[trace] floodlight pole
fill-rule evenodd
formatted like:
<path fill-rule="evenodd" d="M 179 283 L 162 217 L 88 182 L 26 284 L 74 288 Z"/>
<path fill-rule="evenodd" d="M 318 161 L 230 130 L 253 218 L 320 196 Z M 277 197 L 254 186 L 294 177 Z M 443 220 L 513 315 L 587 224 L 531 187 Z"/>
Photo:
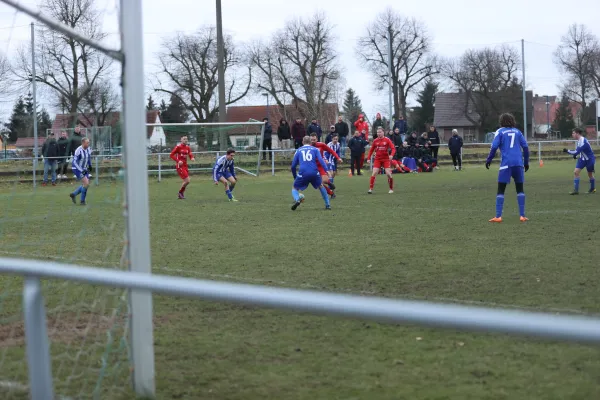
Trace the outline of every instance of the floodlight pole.
<path fill-rule="evenodd" d="M 393 126 L 393 96 L 392 91 L 393 93 L 392 70 L 392 32 L 391 27 L 388 33 L 387 37 L 388 51 L 388 76 L 389 84 L 388 91 L 389 119 L 390 131 Z"/>
<path fill-rule="evenodd" d="M 33 116 L 32 114 L 33 122 L 34 150 L 33 165 L 33 187 L 36 188 L 36 176 L 38 164 L 39 150 L 38 135 L 37 112 L 36 76 L 35 53 L 35 26 L 32 21 L 31 26 L 32 68 L 32 75 L 31 79 L 33 102 Z"/>
<path fill-rule="evenodd" d="M 144 84 L 144 64 L 142 22 L 142 0 L 121 0 L 121 19 L 120 23 L 123 58 L 122 72 L 124 121 L 123 145 L 125 176 L 125 209 L 127 220 L 127 258 L 129 270 L 150 275 L 152 271 L 150 243 L 149 205 L 146 143 L 146 118 Z M 129 308 L 130 345 L 133 370 L 132 375 L 134 390 L 138 397 L 155 398 L 155 371 L 153 337 L 153 318 L 152 293 L 147 291 L 129 290 Z"/>
<path fill-rule="evenodd" d="M 527 114 L 526 91 L 525 68 L 525 54 L 524 39 L 521 40 L 522 66 L 522 85 L 523 107 L 523 123 L 524 121 L 523 132 L 526 139 L 527 137 L 527 133 L 528 129 L 527 124 Z"/>
<path fill-rule="evenodd" d="M 226 122 L 226 111 L 225 88 L 224 53 L 224 43 L 222 23 L 222 15 L 221 0 L 216 0 L 216 18 L 217 36 L 218 78 L 219 115 L 219 122 Z M 219 137 L 220 150 L 223 151 L 227 150 L 227 136 L 225 130 L 221 130 Z"/>

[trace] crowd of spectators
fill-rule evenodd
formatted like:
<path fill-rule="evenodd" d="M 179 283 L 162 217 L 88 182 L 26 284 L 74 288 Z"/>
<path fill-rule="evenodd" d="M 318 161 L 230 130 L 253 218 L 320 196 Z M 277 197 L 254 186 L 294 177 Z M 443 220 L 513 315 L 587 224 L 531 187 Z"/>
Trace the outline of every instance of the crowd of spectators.
<path fill-rule="evenodd" d="M 331 143 L 333 135 L 337 135 L 341 146 L 340 157 L 346 160 L 346 152 L 350 152 L 351 173 L 361 174 L 360 170 L 364 167 L 366 149 L 376 136 L 377 127 L 385 128 L 385 123 L 378 112 L 375 119 L 371 125 L 366 120 L 363 114 L 360 114 L 358 120 L 353 123 L 353 136 L 349 124 L 343 120 L 342 116 L 324 132 L 317 120 L 313 118 L 307 127 L 299 117 L 290 125 L 286 119 L 282 118 L 276 132 L 278 141 L 282 150 L 292 150 L 301 147 L 304 136 L 315 134 L 318 140 L 327 143 Z M 391 130 L 386 131 L 386 135 L 394 144 L 396 151 L 393 164 L 395 167 L 394 172 L 403 173 L 430 172 L 438 168 L 437 163 L 439 148 L 441 144 L 440 136 L 434 125 L 430 126 L 428 131 L 420 134 L 416 132 L 408 133 L 408 125 L 402 116 L 395 120 Z M 462 169 L 461 152 L 463 142 L 457 131 L 454 129 L 448 144 L 455 171 Z M 265 126 L 262 147 L 264 160 L 271 156 L 273 129 L 268 119 L 264 117 Z"/>

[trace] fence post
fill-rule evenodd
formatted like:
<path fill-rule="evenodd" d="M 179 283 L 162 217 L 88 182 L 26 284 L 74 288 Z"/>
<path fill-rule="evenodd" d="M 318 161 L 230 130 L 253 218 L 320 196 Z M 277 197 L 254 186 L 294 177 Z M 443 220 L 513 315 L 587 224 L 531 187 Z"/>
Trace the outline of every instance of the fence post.
<path fill-rule="evenodd" d="M 541 148 L 542 143 L 540 142 L 538 142 L 538 164 L 540 163 L 542 158 L 541 157 Z"/>
<path fill-rule="evenodd" d="M 161 154 L 159 151 L 158 156 L 158 182 L 161 182 Z"/>
<path fill-rule="evenodd" d="M 275 174 L 275 151 L 271 149 L 271 162 L 272 176 L 276 175 Z"/>
<path fill-rule="evenodd" d="M 100 155 L 96 155 L 98 156 L 94 157 L 95 161 L 95 185 L 98 186 L 99 184 L 99 159 Z"/>
<path fill-rule="evenodd" d="M 26 347 L 30 391 L 30 395 L 33 400 L 53 400 L 54 398 L 50 355 L 45 308 L 41 287 L 41 283 L 39 279 L 34 277 L 27 277 L 24 282 L 23 297 L 25 331 Z"/>

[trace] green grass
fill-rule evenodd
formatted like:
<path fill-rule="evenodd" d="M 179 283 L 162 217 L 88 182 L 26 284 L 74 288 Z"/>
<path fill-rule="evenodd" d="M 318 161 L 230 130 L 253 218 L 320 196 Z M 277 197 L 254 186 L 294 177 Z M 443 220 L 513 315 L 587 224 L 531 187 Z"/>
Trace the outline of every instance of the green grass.
<path fill-rule="evenodd" d="M 295 212 L 291 212 L 290 176 L 256 178 L 242 176 L 235 193 L 240 203 L 228 203 L 222 190 L 203 177 L 194 177 L 185 201 L 176 201 L 178 179 L 150 182 L 153 265 L 154 273 L 360 294 L 518 308 L 559 313 L 600 313 L 596 239 L 599 227 L 596 196 L 569 197 L 573 162 L 535 166 L 525 175 L 529 224 L 519 224 L 514 186 L 508 187 L 503 225 L 488 224 L 494 212 L 496 172 L 473 166 L 460 173 L 443 169 L 431 174 L 395 176 L 395 194 L 388 195 L 385 178 L 378 178 L 373 196 L 366 195 L 369 178 L 340 176 L 332 212 L 325 211 L 318 191 L 306 190 L 306 202 Z M 360 322 L 155 295 L 155 344 L 158 399 L 600 399 L 600 352 L 599 348 L 496 335 Z M 124 225 L 119 184 L 112 183 L 89 189 L 89 207 L 72 206 L 67 196 L 70 186 L 31 189 L 25 185 L 1 187 L 0 247 L 4 255 L 41 258 L 101 266 L 119 265 Z M 132 398 L 128 385 L 127 349 L 119 339 L 124 335 L 123 311 L 114 312 L 122 303 L 119 291 L 59 282 L 47 282 L 48 320 L 58 324 L 51 335 L 56 384 L 61 394 L 87 398 L 97 385 L 104 398 Z M 0 380 L 26 382 L 20 318 L 21 279 L 3 277 L 0 301 Z M 99 359 L 107 353 L 109 369 L 103 369 Z M 11 392 L 8 397 L 22 398 L 23 393 Z"/>

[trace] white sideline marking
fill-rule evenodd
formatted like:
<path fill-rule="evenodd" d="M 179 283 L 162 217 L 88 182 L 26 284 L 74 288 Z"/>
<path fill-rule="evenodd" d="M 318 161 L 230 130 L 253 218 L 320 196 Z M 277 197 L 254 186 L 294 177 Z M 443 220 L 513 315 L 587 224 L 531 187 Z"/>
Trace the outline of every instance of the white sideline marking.
<path fill-rule="evenodd" d="M 6 389 L 14 391 L 25 392 L 29 391 L 29 387 L 28 386 L 18 382 L 12 381 L 0 380 L 0 388 Z"/>
<path fill-rule="evenodd" d="M 343 292 L 351 294 L 388 296 L 390 295 L 380 292 L 341 288 L 330 288 L 326 286 L 307 283 L 299 283 L 263 278 L 241 277 L 230 274 L 219 274 L 207 272 L 202 272 L 159 266 L 152 269 L 169 272 L 173 275 L 190 275 L 198 277 L 230 280 L 245 283 L 274 284 L 294 288 L 299 288 L 313 290 L 336 292 L 338 293 Z M 514 309 L 526 311 L 542 311 L 556 313 L 566 313 L 590 316 L 599 315 L 575 309 L 554 307 L 524 306 L 514 305 L 485 301 L 479 301 L 444 297 L 428 296 L 421 296 L 410 294 L 402 294 L 394 294 L 394 298 L 413 300 L 418 300 L 444 302 L 459 304 Z M 115 265 L 104 262 L 100 262 L 83 258 L 73 258 L 37 255 L 37 256 L 59 261 L 77 261 L 85 264 L 98 266 L 115 267 Z M 4 251 L 0 250 L 0 254 L 3 254 L 27 258 L 35 257 L 36 254 L 14 252 Z"/>

